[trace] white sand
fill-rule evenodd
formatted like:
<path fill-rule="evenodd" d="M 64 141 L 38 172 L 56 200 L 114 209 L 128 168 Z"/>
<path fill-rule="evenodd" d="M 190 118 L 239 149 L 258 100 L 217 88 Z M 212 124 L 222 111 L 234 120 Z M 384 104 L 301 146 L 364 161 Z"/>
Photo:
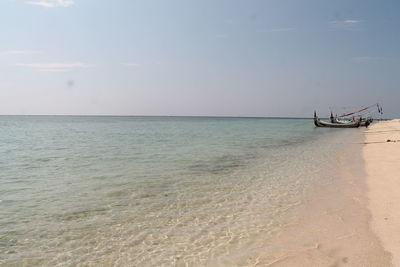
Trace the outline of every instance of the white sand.
<path fill-rule="evenodd" d="M 369 204 L 368 204 L 372 217 L 370 224 L 372 229 L 377 235 L 386 251 L 392 253 L 392 262 L 394 266 L 400 266 L 400 120 L 392 120 L 374 124 L 365 132 L 366 140 L 366 144 L 363 150 L 363 157 L 366 164 L 367 180 Z M 399 140 L 396 142 L 387 142 L 388 138 L 390 140 Z"/>

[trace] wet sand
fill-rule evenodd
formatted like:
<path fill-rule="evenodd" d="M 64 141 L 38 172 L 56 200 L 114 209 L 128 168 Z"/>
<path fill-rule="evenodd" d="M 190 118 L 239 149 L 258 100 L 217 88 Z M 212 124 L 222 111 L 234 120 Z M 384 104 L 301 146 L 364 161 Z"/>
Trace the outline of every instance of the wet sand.
<path fill-rule="evenodd" d="M 338 161 L 340 168 L 336 176 L 330 181 L 309 193 L 306 202 L 301 204 L 301 208 L 296 210 L 290 218 L 286 218 L 282 223 L 283 231 L 273 240 L 265 255 L 256 261 L 256 266 L 323 266 L 336 267 L 340 266 L 381 267 L 391 266 L 391 255 L 385 250 L 387 242 L 381 243 L 380 232 L 371 230 L 371 223 L 376 224 L 376 214 L 368 209 L 368 187 L 366 182 L 365 161 L 369 164 L 370 159 L 365 158 L 363 139 L 364 128 L 360 128 L 360 140 L 344 140 L 345 149 L 342 154 L 332 160 Z M 400 227 L 397 231 L 388 229 L 390 234 L 397 234 L 396 238 L 400 241 Z M 379 205 L 372 201 L 372 208 L 381 209 Z M 376 191 L 375 198 L 380 199 L 381 191 Z M 389 218 L 394 221 L 387 213 L 378 216 Z M 400 148 L 400 141 L 397 145 Z M 400 216 L 396 217 L 400 221 Z"/>
<path fill-rule="evenodd" d="M 366 144 L 363 151 L 363 157 L 366 163 L 367 181 L 368 188 L 369 208 L 372 215 L 371 227 L 382 243 L 385 250 L 390 252 L 393 266 L 400 266 L 400 175 L 400 120 L 395 120 L 380 122 L 372 125 L 365 133 L 366 139 Z"/>

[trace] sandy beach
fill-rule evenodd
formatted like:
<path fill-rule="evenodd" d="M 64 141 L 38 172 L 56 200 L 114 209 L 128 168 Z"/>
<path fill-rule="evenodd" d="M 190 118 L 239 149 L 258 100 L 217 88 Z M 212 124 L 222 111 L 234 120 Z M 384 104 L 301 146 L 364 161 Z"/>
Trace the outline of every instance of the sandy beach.
<path fill-rule="evenodd" d="M 281 241 L 283 245 L 294 244 L 300 239 L 307 245 L 292 247 L 290 251 L 283 249 L 282 257 L 270 262 L 267 266 L 367 266 L 400 266 L 400 211 L 399 207 L 400 195 L 400 119 L 387 121 L 375 122 L 367 129 L 362 128 L 364 140 L 364 146 L 350 146 L 350 151 L 345 152 L 339 160 L 343 163 L 340 172 L 342 179 L 329 185 L 328 188 L 321 188 L 321 195 L 316 191 L 307 206 L 308 210 L 302 212 L 302 216 L 298 217 L 296 227 L 290 229 Z M 358 166 L 364 166 L 361 170 Z"/>
<path fill-rule="evenodd" d="M 260 259 L 261 266 L 368 266 L 381 267 L 392 266 L 392 254 L 400 252 L 400 249 L 395 245 L 400 243 L 399 229 L 394 229 L 396 225 L 400 225 L 400 211 L 391 211 L 397 207 L 394 203 L 400 198 L 396 196 L 398 186 L 395 180 L 396 176 L 389 176 L 400 171 L 395 165 L 396 159 L 390 159 L 393 152 L 373 150 L 377 149 L 386 149 L 394 149 L 400 147 L 400 143 L 376 143 L 365 145 L 363 143 L 382 141 L 386 142 L 386 136 L 378 135 L 378 131 L 391 130 L 388 135 L 392 139 L 400 139 L 400 135 L 395 136 L 393 123 L 397 123 L 400 131 L 400 123 L 392 121 L 375 123 L 370 129 L 360 128 L 360 140 L 347 139 L 343 153 L 337 158 L 331 158 L 339 163 L 338 176 L 330 182 L 317 188 L 309 194 L 308 200 L 301 209 L 297 210 L 287 224 L 282 234 L 278 235 L 277 240 L 271 240 L 271 246 L 267 254 L 272 256 Z M 387 170 L 388 179 L 394 180 L 383 185 L 378 182 L 383 175 L 372 174 L 371 168 L 381 174 L 382 168 Z M 386 154 L 388 159 L 381 158 L 381 153 Z M 391 166 L 383 167 L 383 163 Z M 390 219 L 392 225 L 387 224 Z"/>
<path fill-rule="evenodd" d="M 372 217 L 370 224 L 372 229 L 376 234 L 380 240 L 385 250 L 390 253 L 393 266 L 400 266 L 400 211 L 399 207 L 400 199 L 400 163 L 400 120 L 396 120 L 386 121 L 373 124 L 365 133 L 365 146 L 363 150 L 363 156 L 366 166 L 368 193 L 368 204 Z"/>

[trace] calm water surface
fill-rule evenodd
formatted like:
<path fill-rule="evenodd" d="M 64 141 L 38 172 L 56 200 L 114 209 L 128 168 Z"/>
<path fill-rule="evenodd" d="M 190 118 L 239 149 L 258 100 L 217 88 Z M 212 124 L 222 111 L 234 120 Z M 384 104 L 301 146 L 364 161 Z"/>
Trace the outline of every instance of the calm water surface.
<path fill-rule="evenodd" d="M 354 135 L 356 130 L 315 129 L 311 120 L 297 119 L 156 117 L 80 117 L 58 116 L 0 116 L 0 266 L 30 266 L 34 265 L 55 266 L 109 266 L 113 265 L 144 266 L 157 266 L 252 265 L 251 259 L 264 252 L 269 237 L 281 232 L 282 217 L 302 202 L 308 189 L 334 178 L 335 159 L 344 136 Z"/>

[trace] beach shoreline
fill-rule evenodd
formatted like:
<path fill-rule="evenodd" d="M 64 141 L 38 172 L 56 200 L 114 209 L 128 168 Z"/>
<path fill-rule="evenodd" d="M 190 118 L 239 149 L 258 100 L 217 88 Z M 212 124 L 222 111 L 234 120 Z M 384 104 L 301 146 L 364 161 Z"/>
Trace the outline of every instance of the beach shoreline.
<path fill-rule="evenodd" d="M 365 158 L 365 150 L 367 146 L 366 133 L 371 129 L 360 128 L 350 130 L 346 133 L 343 132 L 343 142 L 339 144 L 343 148 L 339 154 L 332 154 L 332 164 L 335 169 L 320 173 L 324 176 L 323 182 L 319 182 L 308 191 L 303 201 L 297 205 L 282 218 L 280 231 L 273 237 L 268 240 L 269 244 L 265 246 L 265 254 L 261 256 L 255 256 L 247 255 L 248 264 L 252 266 L 278 266 L 282 267 L 305 266 L 323 266 L 336 267 L 340 266 L 379 267 L 392 266 L 392 252 L 382 240 L 380 233 L 370 226 L 376 221 L 376 214 L 370 208 L 370 188 L 368 167 L 371 163 L 369 158 Z"/>
<path fill-rule="evenodd" d="M 280 252 L 274 251 L 274 256 L 263 262 L 262 265 L 269 266 L 341 266 L 345 265 L 354 266 L 391 266 L 391 256 L 384 248 L 376 232 L 371 230 L 370 224 L 373 216 L 368 208 L 368 187 L 366 180 L 365 166 L 370 162 L 365 162 L 363 142 L 364 138 L 363 129 L 359 129 L 360 133 L 356 133 L 355 139 L 351 138 L 344 141 L 343 152 L 332 158 L 340 167 L 330 181 L 311 190 L 304 205 L 291 216 L 295 219 L 290 219 L 286 228 L 279 237 L 279 241 L 273 244 L 274 249 L 279 248 Z"/>
<path fill-rule="evenodd" d="M 399 195 L 400 185 L 399 177 L 400 169 L 400 141 L 400 120 L 385 121 L 374 124 L 365 132 L 365 146 L 363 149 L 363 157 L 365 162 L 366 172 L 366 181 L 368 188 L 367 197 L 368 195 L 368 207 L 372 216 L 370 223 L 371 228 L 378 237 L 386 251 L 390 253 L 393 266 L 400 266 L 400 227 L 400 211 L 398 207 L 400 200 L 400 193 Z"/>
<path fill-rule="evenodd" d="M 372 215 L 368 208 L 368 191 L 363 153 L 365 128 L 353 129 L 331 129 L 311 127 L 310 121 L 266 121 L 262 128 L 260 122 L 247 119 L 239 120 L 243 128 L 237 128 L 238 122 L 208 120 L 200 125 L 196 122 L 182 125 L 180 119 L 166 130 L 164 120 L 158 121 L 160 138 L 149 134 L 143 146 L 132 141 L 131 125 L 144 125 L 145 121 L 134 119 L 124 120 L 117 123 L 112 119 L 95 119 L 87 125 L 81 123 L 81 118 L 62 118 L 62 121 L 40 123 L 35 138 L 25 140 L 30 144 L 45 134 L 57 135 L 60 123 L 75 127 L 81 133 L 96 131 L 96 138 L 86 140 L 84 147 L 75 139 L 81 136 L 72 131 L 67 134 L 64 143 L 40 143 L 26 161 L 17 156 L 6 165 L 30 163 L 28 172 L 48 185 L 44 192 L 40 183 L 26 191 L 14 191 L 25 183 L 13 184 L 14 180 L 23 181 L 24 176 L 20 177 L 9 168 L 7 177 L 19 177 L 2 185 L 12 185 L 9 191 L 15 193 L 2 197 L 3 211 L 21 218 L 34 211 L 37 220 L 28 222 L 9 216 L 2 216 L 10 221 L 3 230 L 0 263 L 6 266 L 33 265 L 51 266 L 84 263 L 136 265 L 247 266 L 391 266 L 391 257 L 370 227 Z M 176 142 L 187 136 L 187 132 L 202 133 L 196 127 L 202 127 L 208 122 L 210 132 L 204 132 L 198 141 L 192 162 L 179 150 L 159 150 L 161 141 L 174 147 L 185 147 L 183 143 L 177 146 Z M 156 164 L 154 160 L 145 160 L 152 155 L 151 143 L 157 153 L 172 153 L 166 159 L 174 158 L 174 162 L 181 162 L 180 154 L 185 160 L 182 165 Z M 114 149 L 108 150 L 110 135 L 114 136 L 112 145 L 124 150 L 126 156 L 112 162 L 98 156 L 101 150 L 109 158 L 114 156 Z M 171 175 L 155 181 L 147 179 L 168 171 L 165 166 L 187 170 L 182 176 Z M 182 136 L 169 141 L 163 137 L 168 129 L 174 134 L 176 127 L 181 127 Z M 90 151 L 79 170 L 82 158 L 68 157 L 77 151 Z M 36 207 L 25 208 L 16 197 L 30 198 L 29 203 L 37 203 Z M 133 170 L 148 170 L 152 165 L 153 175 L 138 179 L 140 173 Z M 56 251 L 44 249 L 54 240 L 60 244 Z M 231 129 L 232 135 L 218 130 L 222 122 Z M 42 173 L 54 173 L 63 179 L 47 179 Z M 26 129 L 30 121 L 17 122 L 18 129 Z M 141 146 L 146 153 L 140 154 L 143 162 L 134 154 Z M 133 154 L 141 168 L 131 168 Z M 221 156 L 206 153 L 212 145 Z M 210 134 L 219 136 L 213 144 L 208 142 Z M 153 131 L 155 123 L 152 119 L 146 129 Z M 250 153 L 237 157 L 243 148 Z M 237 135 L 248 138 L 238 143 Z M 94 170 L 86 168 L 87 164 L 98 167 Z M 67 187 L 59 185 L 65 180 L 69 182 Z M 7 139 L 13 145 L 14 134 Z M 20 230 L 34 228 L 34 233 Z M 55 202 L 62 204 L 62 213 L 59 205 L 50 205 Z M 258 142 L 253 142 L 254 137 L 260 138 Z M 60 191 L 48 190 L 49 186 Z M 58 219 L 49 222 L 48 217 Z M 94 164 L 100 160 L 102 166 Z M 285 137 L 283 133 L 293 133 Z M 199 155 L 205 156 L 201 162 Z M 20 136 L 26 137 L 22 130 Z"/>

